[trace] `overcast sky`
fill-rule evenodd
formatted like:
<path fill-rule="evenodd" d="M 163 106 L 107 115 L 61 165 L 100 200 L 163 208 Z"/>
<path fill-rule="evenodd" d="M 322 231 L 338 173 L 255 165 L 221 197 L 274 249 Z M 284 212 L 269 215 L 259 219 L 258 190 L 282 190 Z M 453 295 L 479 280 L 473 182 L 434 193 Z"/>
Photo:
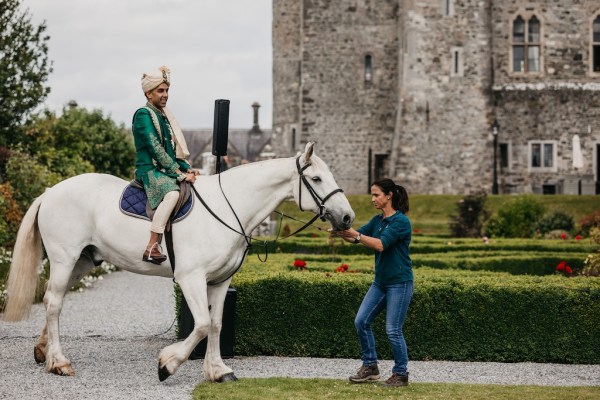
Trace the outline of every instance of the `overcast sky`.
<path fill-rule="evenodd" d="M 48 80 L 51 92 L 45 103 L 48 108 L 58 112 L 72 99 L 87 109 L 101 109 L 115 121 L 130 126 L 134 111 L 145 103 L 140 83 L 142 73 L 166 64 L 171 70 L 171 84 L 169 105 L 183 128 L 209 128 L 213 126 L 214 99 L 230 99 L 230 128 L 250 128 L 252 124 L 252 102 L 260 102 L 260 127 L 270 128 L 272 119 L 272 61 L 271 38 L 272 0 L 22 0 L 22 7 L 29 9 L 33 22 L 37 24 L 45 20 L 49 37 L 49 57 L 53 62 L 53 71 Z"/>

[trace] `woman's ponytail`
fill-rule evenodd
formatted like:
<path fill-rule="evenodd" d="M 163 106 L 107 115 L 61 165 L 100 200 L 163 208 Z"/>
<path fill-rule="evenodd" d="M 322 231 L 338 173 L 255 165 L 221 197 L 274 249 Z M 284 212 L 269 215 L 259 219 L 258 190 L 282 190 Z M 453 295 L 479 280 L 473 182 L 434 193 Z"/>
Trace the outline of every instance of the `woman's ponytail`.
<path fill-rule="evenodd" d="M 374 182 L 372 185 L 378 186 L 382 191 L 385 195 L 391 195 L 392 206 L 395 210 L 399 210 L 404 214 L 408 213 L 409 209 L 409 201 L 407 192 L 405 188 L 399 185 L 396 185 L 390 178 L 385 178 Z"/>

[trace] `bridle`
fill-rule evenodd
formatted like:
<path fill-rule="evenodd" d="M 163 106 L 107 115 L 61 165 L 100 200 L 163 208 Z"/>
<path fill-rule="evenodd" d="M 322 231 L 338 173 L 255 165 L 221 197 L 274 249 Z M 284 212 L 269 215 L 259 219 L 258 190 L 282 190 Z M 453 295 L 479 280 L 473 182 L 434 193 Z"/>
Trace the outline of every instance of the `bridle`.
<path fill-rule="evenodd" d="M 340 188 L 335 189 L 323 198 L 321 198 L 310 183 L 307 178 L 304 174 L 304 171 L 312 164 L 308 161 L 304 166 L 300 166 L 300 155 L 296 159 L 296 163 L 297 171 L 300 177 L 299 181 L 298 200 L 298 204 L 301 211 L 305 211 L 302 207 L 302 182 L 305 185 L 309 193 L 317 205 L 319 210 L 318 214 L 314 217 L 308 225 L 309 225 L 317 219 L 315 218 L 321 218 L 322 221 L 325 221 L 326 209 L 325 204 L 328 199 L 338 192 L 343 193 L 343 190 Z"/>

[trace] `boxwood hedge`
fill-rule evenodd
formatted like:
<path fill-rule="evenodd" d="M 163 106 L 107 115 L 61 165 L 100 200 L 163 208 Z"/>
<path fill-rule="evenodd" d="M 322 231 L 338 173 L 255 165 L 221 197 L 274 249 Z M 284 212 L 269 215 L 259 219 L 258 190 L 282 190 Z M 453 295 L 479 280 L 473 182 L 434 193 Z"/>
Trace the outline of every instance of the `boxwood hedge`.
<path fill-rule="evenodd" d="M 580 277 L 570 278 L 557 276 L 534 277 L 482 272 L 461 273 L 425 268 L 416 269 L 415 291 L 405 325 L 405 333 L 411 360 L 459 360 L 466 361 L 600 363 L 600 280 Z M 372 279 L 372 275 L 295 271 L 291 273 L 261 271 L 236 275 L 233 284 L 238 293 L 235 325 L 236 355 L 266 355 L 358 358 L 360 353 L 353 321 L 361 300 Z M 391 350 L 385 335 L 384 319 L 381 315 L 375 322 L 374 329 L 380 357 L 391 359 Z"/>
<path fill-rule="evenodd" d="M 511 275 L 507 273 L 478 270 L 460 270 L 447 266 L 443 268 L 415 267 L 415 291 L 404 328 L 411 360 L 458 360 L 463 361 L 600 363 L 600 279 L 580 277 Z M 265 264 L 250 256 L 241 271 L 235 275 L 232 285 L 237 291 L 235 323 L 235 355 L 269 355 L 359 358 L 360 351 L 353 323 L 356 311 L 372 280 L 372 255 L 339 256 L 328 254 L 321 255 L 273 254 Z M 393 358 L 385 334 L 384 319 L 381 315 L 375 322 L 374 328 L 380 358 Z M 303 258 L 307 263 L 307 271 L 296 271 L 292 265 L 295 258 Z M 335 273 L 342 260 L 350 264 L 349 270 L 358 273 Z"/>

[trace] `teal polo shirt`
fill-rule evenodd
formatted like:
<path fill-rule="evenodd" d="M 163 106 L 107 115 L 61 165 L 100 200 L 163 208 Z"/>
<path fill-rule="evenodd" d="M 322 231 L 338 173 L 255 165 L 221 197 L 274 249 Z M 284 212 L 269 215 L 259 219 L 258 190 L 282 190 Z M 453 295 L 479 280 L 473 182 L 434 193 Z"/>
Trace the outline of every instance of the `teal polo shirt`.
<path fill-rule="evenodd" d="M 377 215 L 370 220 L 367 224 L 358 229 L 361 234 L 380 239 L 383 245 L 383 251 L 379 252 L 375 251 L 375 281 L 380 284 L 394 284 L 413 280 L 412 262 L 410 257 L 409 248 L 411 240 L 412 229 L 410 221 L 408 217 L 399 210 L 391 216 L 384 219 L 382 214 Z"/>

